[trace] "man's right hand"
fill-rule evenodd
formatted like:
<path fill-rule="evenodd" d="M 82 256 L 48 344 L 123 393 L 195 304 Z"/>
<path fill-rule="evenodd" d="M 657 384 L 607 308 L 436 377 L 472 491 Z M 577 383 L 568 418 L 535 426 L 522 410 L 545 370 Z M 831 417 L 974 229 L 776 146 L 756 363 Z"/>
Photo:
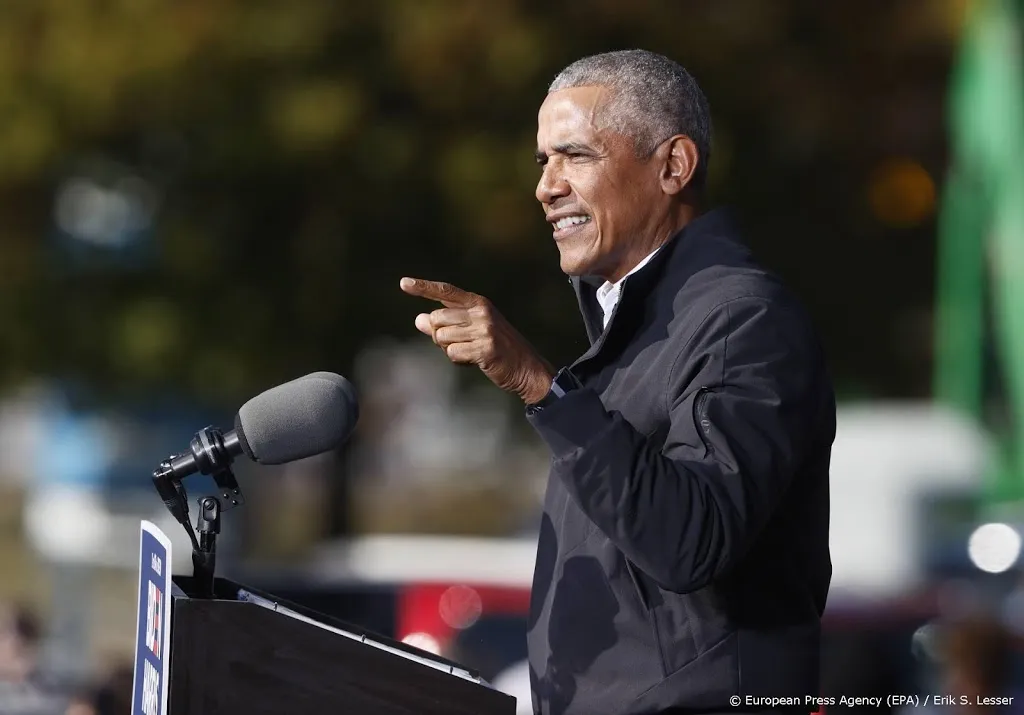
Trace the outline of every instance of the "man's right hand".
<path fill-rule="evenodd" d="M 535 404 L 548 394 L 555 372 L 526 340 L 499 312 L 487 298 L 446 283 L 404 277 L 399 286 L 408 294 L 440 302 L 445 307 L 428 314 L 419 314 L 415 321 L 416 328 L 428 336 L 441 348 L 453 363 L 477 365 L 492 382 L 505 391 L 516 394 L 528 404 Z"/>

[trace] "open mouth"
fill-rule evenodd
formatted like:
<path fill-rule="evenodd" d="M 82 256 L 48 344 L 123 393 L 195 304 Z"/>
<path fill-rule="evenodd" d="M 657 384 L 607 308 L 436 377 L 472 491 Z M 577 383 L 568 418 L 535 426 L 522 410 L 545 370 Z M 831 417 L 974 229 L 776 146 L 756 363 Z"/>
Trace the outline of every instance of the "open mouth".
<path fill-rule="evenodd" d="M 591 217 L 583 214 L 564 217 L 553 223 L 555 237 L 561 237 L 580 229 L 591 221 Z"/>

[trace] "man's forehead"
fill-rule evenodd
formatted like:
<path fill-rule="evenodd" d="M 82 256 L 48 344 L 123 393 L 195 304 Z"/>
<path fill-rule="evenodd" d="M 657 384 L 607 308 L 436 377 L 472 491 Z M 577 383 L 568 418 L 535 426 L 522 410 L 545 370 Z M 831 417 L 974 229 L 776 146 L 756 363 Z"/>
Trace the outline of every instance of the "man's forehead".
<path fill-rule="evenodd" d="M 552 140 L 565 133 L 579 133 L 583 132 L 596 135 L 602 131 L 604 123 L 600 120 L 601 112 L 608 97 L 608 88 L 596 85 L 581 87 L 571 87 L 550 92 L 541 105 L 541 109 L 538 115 L 538 142 L 543 142 Z"/>
<path fill-rule="evenodd" d="M 607 88 L 600 86 L 583 86 L 563 89 L 554 91 L 548 94 L 540 108 L 538 116 L 539 123 L 545 123 L 571 121 L 581 121 L 595 123 L 598 115 L 605 104 L 609 94 Z"/>

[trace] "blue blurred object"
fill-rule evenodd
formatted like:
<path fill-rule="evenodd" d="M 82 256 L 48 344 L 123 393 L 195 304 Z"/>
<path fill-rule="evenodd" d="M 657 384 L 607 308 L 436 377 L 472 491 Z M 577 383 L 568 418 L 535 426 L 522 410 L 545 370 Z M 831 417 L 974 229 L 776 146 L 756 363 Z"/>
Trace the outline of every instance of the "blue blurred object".
<path fill-rule="evenodd" d="M 40 488 L 70 486 L 100 490 L 114 495 L 138 490 L 151 491 L 150 475 L 160 462 L 171 455 L 186 451 L 193 436 L 201 429 L 209 425 L 231 426 L 234 417 L 221 410 L 208 410 L 196 404 L 155 396 L 142 404 L 113 404 L 80 399 L 72 388 L 58 391 L 45 408 L 41 432 L 45 436 L 40 442 L 36 456 L 37 484 Z M 211 493 L 216 490 L 213 479 L 197 474 L 188 481 L 189 494 Z"/>
<path fill-rule="evenodd" d="M 62 404 L 43 423 L 43 433 L 47 436 L 40 441 L 37 463 L 38 484 L 41 488 L 67 486 L 100 488 L 103 483 L 114 458 L 114 450 L 108 434 L 96 419 L 73 413 Z"/>

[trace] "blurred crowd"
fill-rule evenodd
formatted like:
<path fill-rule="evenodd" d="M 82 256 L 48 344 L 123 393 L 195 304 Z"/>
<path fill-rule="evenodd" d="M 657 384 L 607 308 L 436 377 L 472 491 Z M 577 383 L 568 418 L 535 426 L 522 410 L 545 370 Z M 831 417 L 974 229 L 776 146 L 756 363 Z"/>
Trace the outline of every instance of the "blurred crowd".
<path fill-rule="evenodd" d="M 20 605 L 0 606 L 0 715 L 127 715 L 131 709 L 133 678 L 132 663 L 125 662 L 107 670 L 88 683 L 65 679 L 47 672 L 43 659 L 44 627 L 38 615 L 30 608 Z"/>
<path fill-rule="evenodd" d="M 966 620 L 951 627 L 946 637 L 941 638 L 941 652 L 945 665 L 941 692 L 967 697 L 971 704 L 964 707 L 964 712 L 992 711 L 993 706 L 983 704 L 987 699 L 1000 698 L 1007 699 L 1012 698 L 1012 702 L 1004 710 L 1008 712 L 1024 712 L 1024 693 L 1014 670 L 1014 636 L 997 621 L 984 617 Z"/>

